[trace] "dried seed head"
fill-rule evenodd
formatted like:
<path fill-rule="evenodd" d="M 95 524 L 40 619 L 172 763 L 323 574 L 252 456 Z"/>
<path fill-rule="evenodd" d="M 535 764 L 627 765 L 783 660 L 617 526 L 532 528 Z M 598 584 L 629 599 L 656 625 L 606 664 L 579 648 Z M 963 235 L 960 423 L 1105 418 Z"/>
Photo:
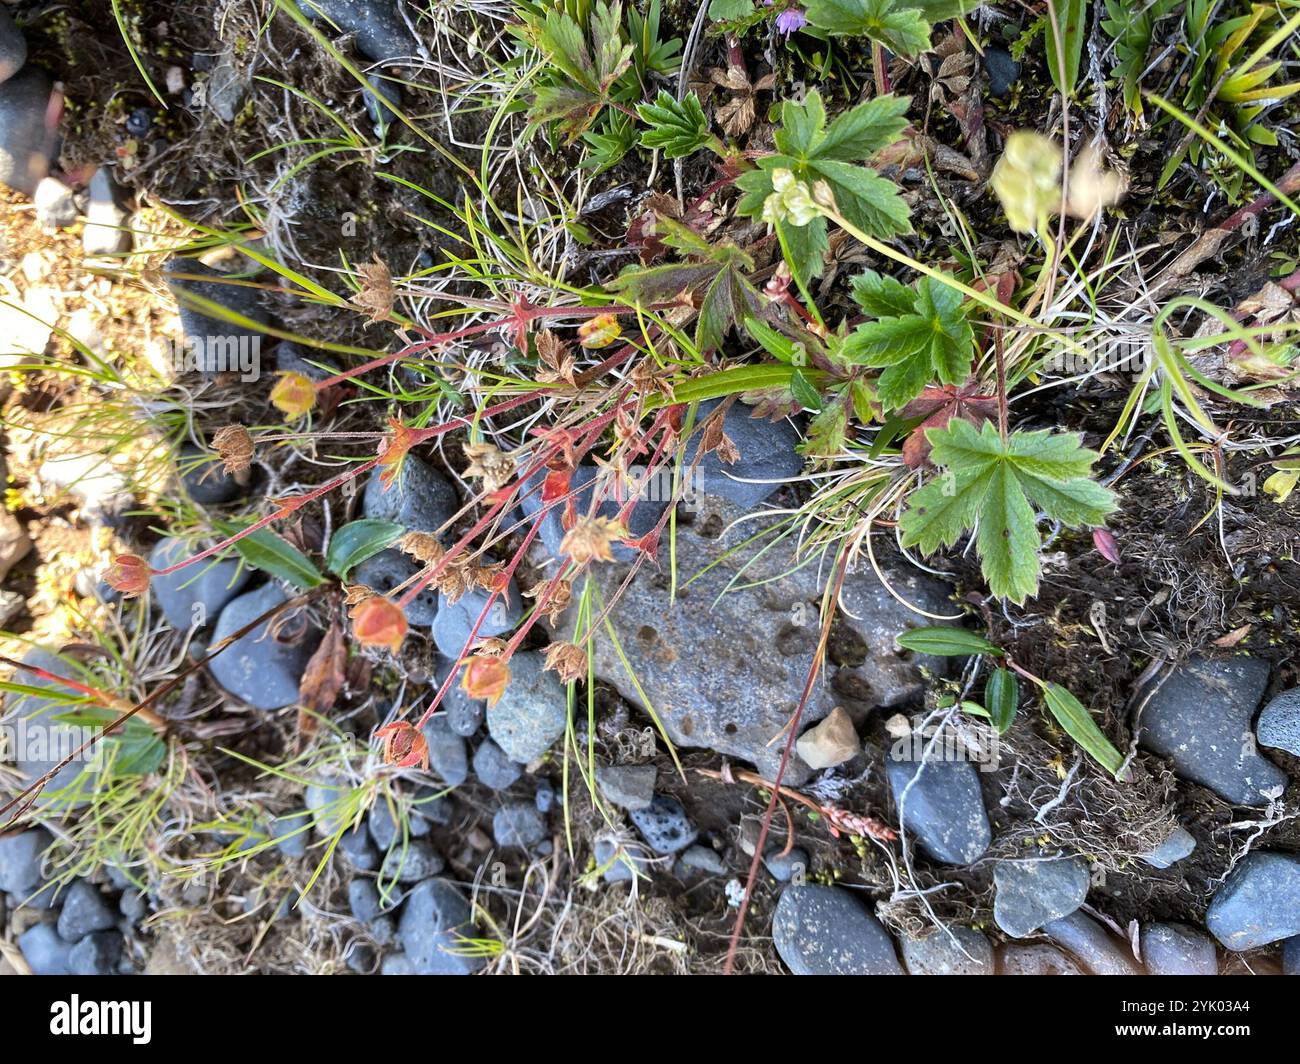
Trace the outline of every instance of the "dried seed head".
<path fill-rule="evenodd" d="M 549 645 L 545 651 L 545 668 L 557 672 L 562 683 L 568 684 L 586 676 L 588 669 L 588 660 L 586 650 L 572 643 L 566 642 L 557 642 Z"/>
<path fill-rule="evenodd" d="M 365 312 L 372 323 L 391 319 L 395 298 L 395 292 L 389 269 L 376 254 L 373 262 L 358 264 L 356 268 L 361 281 L 361 288 L 351 299 L 352 304 Z"/>
<path fill-rule="evenodd" d="M 549 580 L 540 581 L 524 592 L 525 596 L 537 600 L 537 609 L 545 615 L 552 626 L 557 626 L 572 600 L 572 582 L 566 578 L 556 581 L 553 589 Z"/>
<path fill-rule="evenodd" d="M 426 564 L 437 564 L 445 555 L 446 551 L 435 535 L 427 532 L 413 531 L 403 536 L 399 543 L 400 549 L 417 560 Z"/>
<path fill-rule="evenodd" d="M 464 444 L 464 452 L 470 462 L 465 475 L 472 478 L 482 478 L 486 491 L 494 492 L 505 486 L 515 477 L 515 467 L 513 461 L 492 444 L 485 442 Z"/>
<path fill-rule="evenodd" d="M 248 471 L 254 452 L 254 446 L 251 436 L 243 426 L 232 424 L 221 429 L 212 436 L 212 443 L 222 460 L 225 472 L 234 476 Z"/>
<path fill-rule="evenodd" d="M 612 546 L 618 540 L 626 539 L 629 533 L 622 521 L 608 517 L 587 517 L 583 516 L 565 535 L 560 545 L 560 554 L 566 554 L 578 565 L 593 561 L 613 561 Z"/>

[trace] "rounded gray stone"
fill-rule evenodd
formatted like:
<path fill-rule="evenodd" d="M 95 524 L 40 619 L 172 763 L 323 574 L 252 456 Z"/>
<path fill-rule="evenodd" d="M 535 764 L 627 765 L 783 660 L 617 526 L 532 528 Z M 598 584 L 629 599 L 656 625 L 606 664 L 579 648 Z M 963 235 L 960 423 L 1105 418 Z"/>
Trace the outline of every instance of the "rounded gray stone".
<path fill-rule="evenodd" d="M 192 501 L 202 506 L 217 505 L 228 502 L 245 494 L 247 490 L 231 475 L 225 472 L 220 462 L 211 461 L 212 454 L 188 442 L 180 446 L 178 456 L 178 474 L 182 485 Z"/>
<path fill-rule="evenodd" d="M 326 19 L 325 31 L 327 36 L 335 36 L 328 26 L 337 28 L 338 33 L 352 35 L 357 49 L 371 60 L 386 61 L 418 55 L 416 44 L 392 0 L 298 0 L 298 8 L 311 19 Z"/>
<path fill-rule="evenodd" d="M 226 648 L 208 664 L 209 670 L 218 683 L 230 694 L 257 709 L 273 711 L 296 703 L 302 675 L 319 640 L 319 633 L 309 630 L 292 642 L 276 640 L 264 622 Z M 213 631 L 213 643 L 220 642 L 280 603 L 287 601 L 286 593 L 277 585 L 268 584 L 232 599 L 223 609 Z M 275 621 L 284 621 L 285 634 L 296 633 L 302 629 L 301 621 L 281 614 Z"/>
<path fill-rule="evenodd" d="M 779 882 L 789 882 L 797 878 L 805 877 L 810 867 L 810 859 L 807 851 L 800 847 L 793 847 L 788 853 L 783 855 L 779 848 L 770 849 L 764 858 L 764 865 L 772 876 Z"/>
<path fill-rule="evenodd" d="M 1078 909 L 1084 902 L 1090 885 L 1088 864 L 1079 857 L 1002 860 L 994 865 L 995 900 L 994 913 L 996 924 L 1013 939 L 1025 937 L 1052 921 L 1068 915 Z"/>
<path fill-rule="evenodd" d="M 262 347 L 270 343 L 263 331 L 269 320 L 262 306 L 258 289 L 240 284 L 196 258 L 173 256 L 165 266 L 168 287 L 177 300 L 178 310 L 186 340 L 193 345 L 193 368 L 204 374 L 245 371 L 239 360 L 246 358 L 249 371 L 262 375 L 266 368 L 262 362 Z M 185 296 L 193 296 L 221 306 L 254 323 L 257 327 L 243 325 L 207 314 L 193 301 L 187 301 Z"/>
<path fill-rule="evenodd" d="M 23 67 L 27 58 L 27 44 L 24 36 L 11 17 L 4 9 L 0 9 L 0 82 L 7 81 Z"/>
<path fill-rule="evenodd" d="M 1170 836 L 1143 858 L 1149 864 L 1158 869 L 1165 869 L 1191 855 L 1197 845 L 1194 838 L 1183 826 L 1177 826 Z"/>
<path fill-rule="evenodd" d="M 648 808 L 629 811 L 629 817 L 651 849 L 657 853 L 667 855 L 676 853 L 691 845 L 695 840 L 698 833 L 678 800 L 669 796 L 655 795 Z"/>
<path fill-rule="evenodd" d="M 647 809 L 653 800 L 658 771 L 654 765 L 620 765 L 616 766 L 598 766 L 595 771 L 596 784 L 603 798 L 618 807 L 632 811 Z"/>
<path fill-rule="evenodd" d="M 1300 758 L 1300 686 L 1284 692 L 1269 702 L 1260 714 L 1256 729 L 1258 741 L 1266 747 L 1281 749 Z"/>
<path fill-rule="evenodd" d="M 86 935 L 69 951 L 67 961 L 69 974 L 81 976 L 104 976 L 117 974 L 122 956 L 124 943 L 122 935 L 115 930 L 104 930 Z"/>
<path fill-rule="evenodd" d="M 93 932 L 104 931 L 114 927 L 116 918 L 100 891 L 86 880 L 76 880 L 69 886 L 62 899 L 62 905 L 57 924 L 58 933 L 65 941 L 75 943 Z"/>
<path fill-rule="evenodd" d="M 46 126 L 47 110 L 52 88 L 49 77 L 35 66 L 27 65 L 22 70 L 0 83 L 0 182 L 28 196 L 33 195 L 38 184 L 48 173 L 51 152 L 54 146 L 54 135 Z"/>
<path fill-rule="evenodd" d="M 405 954 L 415 974 L 470 975 L 482 967 L 483 959 L 469 954 L 469 940 L 479 937 L 471 921 L 471 909 L 468 901 L 456 886 L 442 879 L 429 879 L 417 885 L 411 892 L 404 904 L 397 931 Z"/>
<path fill-rule="evenodd" d="M 995 962 L 992 948 L 986 937 L 977 930 L 964 927 L 944 928 L 919 938 L 903 937 L 900 942 L 904 963 L 910 975 L 995 975 Z"/>
<path fill-rule="evenodd" d="M 224 608 L 251 580 L 250 568 L 234 557 L 221 560 L 207 559 L 197 562 L 169 575 L 152 577 L 150 584 L 152 593 L 168 622 L 179 631 L 187 631 L 192 627 L 206 627 L 214 622 Z M 165 538 L 157 543 L 150 554 L 149 563 L 153 569 L 164 569 L 185 559 L 203 548 L 202 544 L 191 546 L 180 540 Z"/>
<path fill-rule="evenodd" d="M 992 842 L 992 835 L 980 787 L 978 771 L 972 763 L 963 761 L 900 761 L 887 757 L 885 767 L 902 827 L 914 833 L 921 848 L 935 860 L 956 865 L 967 865 L 978 859 Z"/>
<path fill-rule="evenodd" d="M 511 761 L 496 743 L 490 739 L 485 739 L 476 750 L 473 759 L 474 774 L 483 785 L 495 791 L 505 790 L 515 783 L 522 775 L 523 767 Z"/>
<path fill-rule="evenodd" d="M 1207 912 L 1206 924 L 1211 933 L 1229 950 L 1240 952 L 1300 935 L 1300 856 L 1266 851 L 1256 851 L 1245 856 L 1216 892 Z"/>
<path fill-rule="evenodd" d="M 1229 803 L 1246 806 L 1266 805 L 1267 793 L 1286 786 L 1287 776 L 1255 749 L 1251 722 L 1269 679 L 1269 664 L 1247 656 L 1220 660 L 1195 659 L 1175 669 L 1144 706 L 1141 715 L 1139 745 L 1170 760 L 1177 774 L 1211 789 Z"/>
<path fill-rule="evenodd" d="M 527 849 L 541 842 L 547 835 L 545 819 L 532 802 L 514 802 L 505 805 L 496 811 L 493 818 L 493 835 L 497 845 L 506 848 L 514 847 Z"/>
<path fill-rule="evenodd" d="M 382 864 L 381 877 L 386 881 L 396 880 L 401 883 L 413 883 L 438 875 L 445 868 L 445 861 L 428 840 L 412 839 L 404 846 L 399 842 L 389 849 Z"/>
<path fill-rule="evenodd" d="M 28 785 L 51 771 L 82 742 L 80 734 L 71 727 L 54 719 L 70 712 L 69 702 L 33 694 L 9 695 L 4 700 L 4 719 L 11 727 L 24 729 L 25 739 L 16 743 L 14 766 Z M 83 774 L 86 770 L 83 764 L 72 762 L 62 768 L 49 780 L 37 804 L 80 804 L 85 800 L 73 796 L 90 782 Z M 22 656 L 23 663 L 51 674 L 93 685 L 97 680 L 91 672 L 72 660 L 40 647 L 32 647 Z M 14 671 L 13 681 L 27 687 L 78 697 L 72 689 L 54 680 L 41 677 L 25 668 Z"/>
<path fill-rule="evenodd" d="M 1042 944 L 1012 944 L 1003 948 L 1000 958 L 999 967 L 1000 974 L 1010 976 L 1039 976 L 1084 975 L 1085 973 L 1073 959 L 1053 946 Z"/>
<path fill-rule="evenodd" d="M 1102 925 L 1080 910 L 1046 924 L 1041 929 L 1054 943 L 1066 949 L 1094 975 L 1136 975 L 1140 972 L 1127 946 L 1116 941 Z"/>
<path fill-rule="evenodd" d="M 395 522 L 408 530 L 434 533 L 453 518 L 459 508 L 459 502 L 454 488 L 448 480 L 417 457 L 407 454 L 401 465 L 401 473 L 391 485 L 386 487 L 381 479 L 382 470 L 376 469 L 367 481 L 363 496 L 362 508 L 364 517 Z"/>
<path fill-rule="evenodd" d="M 447 787 L 457 787 L 465 782 L 469 775 L 469 761 L 464 738 L 451 731 L 444 715 L 435 715 L 425 724 L 422 731 L 428 746 L 430 765 Z"/>
<path fill-rule="evenodd" d="M 1140 945 L 1146 969 L 1151 975 L 1218 975 L 1217 952 L 1213 941 L 1201 931 L 1185 924 L 1168 922 L 1144 923 L 1140 929 Z"/>
<path fill-rule="evenodd" d="M 44 854 L 53 841 L 51 834 L 44 828 L 36 827 L 21 832 L 0 836 L 0 894 L 10 894 L 22 899 L 36 890 L 43 883 L 42 864 Z"/>
<path fill-rule="evenodd" d="M 36 975 L 70 975 L 69 961 L 72 945 L 62 940 L 51 925 L 42 923 L 32 927 L 19 936 L 18 945 L 32 973 Z"/>
<path fill-rule="evenodd" d="M 773 917 L 773 941 L 778 954 L 794 975 L 903 975 L 891 938 L 881 924 L 847 891 L 841 888 L 816 885 L 789 885 L 783 890 Z"/>
<path fill-rule="evenodd" d="M 754 409 L 737 400 L 729 406 L 723 420 L 723 430 L 735 446 L 740 455 L 734 463 L 723 463 L 716 450 L 705 455 L 696 468 L 697 485 L 700 490 L 726 499 L 746 509 L 754 509 L 785 483 L 800 475 L 804 461 L 796 449 L 801 441 L 800 434 L 786 418 L 776 421 L 751 416 Z M 698 429 L 722 400 L 709 400 L 700 404 L 695 423 Z M 699 447 L 700 435 L 697 431 L 688 442 L 684 454 L 684 468 L 692 464 Z"/>
<path fill-rule="evenodd" d="M 542 756 L 564 733 L 568 718 L 567 693 L 555 673 L 544 669 L 541 655 L 530 650 L 514 653 L 510 661 L 510 681 L 501 697 L 487 712 L 489 734 L 512 761 L 525 765 Z"/>
<path fill-rule="evenodd" d="M 402 595 L 413 585 L 405 583 L 422 570 L 423 566 L 398 549 L 387 549 L 360 563 L 350 574 L 350 581 L 387 596 L 396 588 L 405 584 Z M 433 624 L 437 615 L 439 594 L 434 588 L 424 588 L 408 603 L 403 607 L 408 623 L 414 626 L 427 626 Z"/>

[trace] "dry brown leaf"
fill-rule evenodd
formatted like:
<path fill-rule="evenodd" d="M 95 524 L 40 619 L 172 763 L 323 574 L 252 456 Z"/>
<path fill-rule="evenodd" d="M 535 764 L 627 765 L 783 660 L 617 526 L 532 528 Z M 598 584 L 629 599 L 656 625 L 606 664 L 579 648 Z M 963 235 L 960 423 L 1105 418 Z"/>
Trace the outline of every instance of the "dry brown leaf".
<path fill-rule="evenodd" d="M 318 723 L 313 714 L 325 715 L 333 708 L 346 682 L 347 653 L 342 631 L 339 625 L 332 624 L 308 662 L 300 682 L 299 697 L 298 734 L 300 743 L 304 743 L 316 732 Z"/>

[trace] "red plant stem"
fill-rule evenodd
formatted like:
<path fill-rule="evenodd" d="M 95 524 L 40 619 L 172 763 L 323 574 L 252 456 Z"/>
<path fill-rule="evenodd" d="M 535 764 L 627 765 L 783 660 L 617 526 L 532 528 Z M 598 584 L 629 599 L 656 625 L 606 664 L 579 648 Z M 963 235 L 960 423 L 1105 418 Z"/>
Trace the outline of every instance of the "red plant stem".
<path fill-rule="evenodd" d="M 451 562 L 461 550 L 483 530 L 510 501 L 508 495 L 494 503 L 487 513 L 426 572 L 402 595 L 397 604 L 404 608 L 422 591 L 432 583 Z M 622 402 L 621 398 L 611 410 L 599 416 L 587 427 L 588 435 L 598 434 L 613 419 Z M 516 482 L 516 488 L 546 463 L 544 458 L 540 463 L 535 463 L 525 475 Z M 591 444 L 587 443 L 583 450 L 588 449 Z"/>
<path fill-rule="evenodd" d="M 317 391 L 401 360 L 419 352 L 508 326 L 513 326 L 521 330 L 535 320 L 554 317 L 589 318 L 607 314 L 618 316 L 637 313 L 638 308 L 622 306 L 590 307 L 581 306 L 533 307 L 525 302 L 518 305 L 513 314 L 440 334 L 426 334 L 429 338 L 420 343 L 408 345 L 396 352 L 356 366 L 316 383 L 315 387 Z M 674 302 L 654 305 L 644 309 L 652 311 L 672 309 L 680 305 Z"/>
<path fill-rule="evenodd" d="M 736 956 L 754 886 L 764 854 L 766 842 L 781 792 L 782 782 L 792 754 L 800 723 L 810 697 L 823 660 L 830 631 L 830 625 L 847 570 L 848 550 L 846 545 L 837 564 L 838 572 L 831 602 L 809 670 L 798 706 L 787 726 L 787 736 L 781 760 L 775 777 L 748 874 L 745 889 L 729 944 L 723 971 L 724 976 L 733 974 Z"/>
<path fill-rule="evenodd" d="M 280 507 L 275 511 L 229 537 L 181 562 L 160 570 L 151 570 L 151 576 L 169 575 L 225 549 L 249 535 L 293 513 L 307 503 L 315 500 L 374 467 L 382 460 L 380 455 L 330 480 L 306 494 L 282 501 Z"/>

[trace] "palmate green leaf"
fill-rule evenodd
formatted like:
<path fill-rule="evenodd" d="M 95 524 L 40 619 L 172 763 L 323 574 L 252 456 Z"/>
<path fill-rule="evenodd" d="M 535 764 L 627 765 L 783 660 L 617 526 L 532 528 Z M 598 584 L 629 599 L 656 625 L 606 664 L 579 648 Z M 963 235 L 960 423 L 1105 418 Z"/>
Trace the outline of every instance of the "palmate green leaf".
<path fill-rule="evenodd" d="M 974 354 L 974 335 L 962 309 L 962 293 L 926 277 L 919 281 L 914 292 L 896 281 L 870 273 L 855 281 L 854 296 L 867 312 L 880 315 L 877 320 L 858 327 L 846 337 L 841 349 L 842 356 L 853 362 L 884 370 L 876 386 L 879 400 L 886 411 L 901 409 L 936 378 L 946 385 L 959 385 L 969 377 Z"/>
<path fill-rule="evenodd" d="M 537 86 L 529 113 L 532 122 L 557 122 L 569 141 L 574 141 L 587 130 L 609 100 L 612 85 L 631 66 L 633 50 L 624 40 L 621 27 L 622 5 L 599 2 L 592 9 L 590 17 L 591 43 L 590 49 L 583 28 L 573 16 L 564 10 L 550 10 L 537 28 L 535 45 L 546 57 L 557 79 Z"/>
<path fill-rule="evenodd" d="M 713 21 L 730 21 L 742 18 L 750 14 L 754 6 L 754 0 L 711 0 L 708 10 L 708 17 Z"/>
<path fill-rule="evenodd" d="M 636 111 L 647 127 L 641 134 L 641 146 L 652 149 L 662 149 L 666 158 L 673 159 L 688 156 L 707 144 L 711 138 L 708 121 L 696 93 L 690 92 L 679 102 L 667 91 L 660 91 L 654 104 L 639 104 Z"/>
<path fill-rule="evenodd" d="M 1097 455 L 1081 446 L 1078 435 L 1042 431 L 1013 433 L 1004 443 L 993 425 L 987 422 L 979 429 L 965 421 L 954 419 L 947 428 L 927 430 L 932 461 L 945 472 L 911 494 L 901 525 L 903 547 L 918 546 L 927 554 L 942 545 L 953 545 L 967 531 L 978 527 L 976 542 L 984 576 L 994 594 L 1020 604 L 1037 592 L 1041 566 L 1039 556 L 1041 541 L 1035 518 L 1035 508 L 1070 527 L 1099 526 L 1115 505 L 1114 494 L 1089 478 Z"/>
<path fill-rule="evenodd" d="M 836 36 L 862 36 L 884 45 L 898 55 L 912 57 L 930 49 L 930 23 L 917 4 L 907 0 L 809 0 L 805 8 L 810 25 Z"/>
<path fill-rule="evenodd" d="M 882 240 L 911 232 L 907 207 L 896 185 L 860 164 L 898 139 L 908 123 L 904 116 L 910 99 L 891 95 L 876 97 L 841 114 L 828 125 L 822 96 L 815 90 L 808 92 L 803 102 L 785 101 L 781 107 L 781 127 L 774 136 L 777 153 L 758 160 L 757 168 L 740 175 L 735 184 L 744 192 L 736 210 L 745 217 L 760 218 L 766 198 L 773 192 L 772 172 L 784 168 L 809 185 L 824 180 L 830 187 L 840 211 L 849 221 Z M 819 216 L 803 227 L 786 227 L 785 234 L 792 261 L 789 265 L 805 280 L 821 275 L 828 243 L 826 220 Z"/>

